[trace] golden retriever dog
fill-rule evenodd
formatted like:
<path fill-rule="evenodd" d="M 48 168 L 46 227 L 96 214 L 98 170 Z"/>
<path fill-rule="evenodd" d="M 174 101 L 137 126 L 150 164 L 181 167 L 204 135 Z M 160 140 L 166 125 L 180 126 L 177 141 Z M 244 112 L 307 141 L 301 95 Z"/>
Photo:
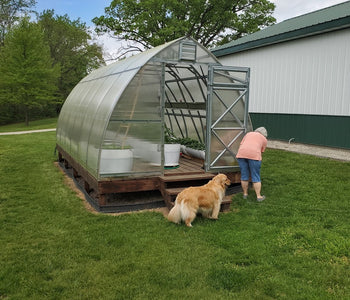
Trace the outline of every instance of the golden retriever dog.
<path fill-rule="evenodd" d="M 196 218 L 197 213 L 201 213 L 205 217 L 212 219 L 218 219 L 218 215 L 220 210 L 220 206 L 226 191 L 227 186 L 232 184 L 225 174 L 218 174 L 213 179 L 203 186 L 193 187 L 188 187 L 178 194 L 176 198 L 174 207 L 170 211 L 168 215 L 168 220 L 175 223 L 180 223 L 182 219 L 188 227 L 192 227 L 192 221 Z"/>

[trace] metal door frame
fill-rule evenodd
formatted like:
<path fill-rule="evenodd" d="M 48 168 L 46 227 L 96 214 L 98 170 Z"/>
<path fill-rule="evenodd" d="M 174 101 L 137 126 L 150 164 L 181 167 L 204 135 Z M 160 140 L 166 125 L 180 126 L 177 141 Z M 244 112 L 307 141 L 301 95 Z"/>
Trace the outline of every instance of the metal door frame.
<path fill-rule="evenodd" d="M 210 64 L 208 70 L 208 81 L 206 115 L 207 119 L 206 126 L 206 143 L 205 166 L 205 171 L 215 171 L 222 170 L 229 171 L 238 168 L 231 165 L 216 165 L 220 158 L 227 152 L 232 156 L 233 160 L 236 160 L 236 153 L 233 153 L 229 148 L 241 135 L 246 133 L 248 128 L 249 112 L 248 114 L 249 102 L 249 90 L 250 68 L 225 66 L 214 64 Z M 224 113 L 213 123 L 212 116 L 212 107 L 214 94 L 220 99 L 220 98 L 216 92 L 218 90 L 227 90 L 238 91 L 240 92 L 238 97 L 233 99 L 232 104 L 227 107 L 223 102 L 222 102 L 226 109 Z M 241 127 L 227 127 L 223 128 L 218 127 L 219 122 L 228 112 L 240 123 Z M 239 129 L 240 131 L 227 145 L 222 141 L 216 132 L 217 129 L 224 130 L 235 130 Z M 212 162 L 210 161 L 211 147 L 211 140 L 213 134 L 225 148 L 223 149 Z M 244 119 L 243 123 L 237 118 L 231 110 L 243 97 L 245 105 L 244 112 Z M 226 83 L 222 82 L 214 82 L 215 74 L 219 74 L 227 78 L 231 81 Z M 241 73 L 245 74 L 244 79 L 233 77 L 229 72 Z"/>

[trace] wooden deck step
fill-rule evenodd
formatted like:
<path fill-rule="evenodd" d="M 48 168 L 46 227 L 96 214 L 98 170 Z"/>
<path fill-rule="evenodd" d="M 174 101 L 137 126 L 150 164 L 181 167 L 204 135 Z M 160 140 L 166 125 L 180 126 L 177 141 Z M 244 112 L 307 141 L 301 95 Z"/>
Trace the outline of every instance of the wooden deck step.
<path fill-rule="evenodd" d="M 169 188 L 165 189 L 165 191 L 168 195 L 172 196 L 176 196 L 187 187 L 180 187 L 178 188 Z"/>
<path fill-rule="evenodd" d="M 159 177 L 161 181 L 166 182 L 178 182 L 185 181 L 204 180 L 209 180 L 213 178 L 217 174 L 207 173 L 198 173 L 196 174 L 178 175 L 179 174 L 173 175 L 168 175 Z"/>
<path fill-rule="evenodd" d="M 232 201 L 232 195 L 230 196 L 226 196 L 224 197 L 222 202 L 221 204 L 220 211 L 222 212 L 226 212 L 230 210 L 230 208 Z"/>
<path fill-rule="evenodd" d="M 167 207 L 170 209 L 173 207 L 174 203 L 175 200 L 178 194 L 186 188 L 187 187 L 177 187 L 175 188 L 165 188 L 162 192 L 162 194 L 163 196 Z"/>
<path fill-rule="evenodd" d="M 162 194 L 166 204 L 169 209 L 174 205 L 174 201 L 178 193 L 179 193 L 184 189 L 191 186 L 197 186 L 205 184 L 213 178 L 216 174 L 209 173 L 199 172 L 195 174 L 168 174 L 164 176 L 159 177 L 159 182 L 160 190 Z"/>

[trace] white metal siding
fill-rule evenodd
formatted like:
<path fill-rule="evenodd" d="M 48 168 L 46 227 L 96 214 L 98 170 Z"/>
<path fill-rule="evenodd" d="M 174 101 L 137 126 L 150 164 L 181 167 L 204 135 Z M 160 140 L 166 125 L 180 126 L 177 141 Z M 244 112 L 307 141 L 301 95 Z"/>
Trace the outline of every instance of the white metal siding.
<path fill-rule="evenodd" d="M 339 31 L 331 32 L 278 44 L 237 53 L 218 58 L 223 65 L 251 67 L 251 82 L 249 111 L 256 113 L 279 113 L 350 116 L 350 28 Z"/>

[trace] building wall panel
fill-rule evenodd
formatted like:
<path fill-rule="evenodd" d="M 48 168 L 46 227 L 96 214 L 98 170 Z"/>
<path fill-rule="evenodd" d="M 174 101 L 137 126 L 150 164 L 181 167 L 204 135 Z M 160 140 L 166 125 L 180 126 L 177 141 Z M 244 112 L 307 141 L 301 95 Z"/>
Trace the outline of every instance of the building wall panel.
<path fill-rule="evenodd" d="M 320 115 L 350 116 L 350 28 L 319 35 L 254 49 L 218 58 L 225 65 L 244 66 L 251 67 L 250 112 L 259 113 L 303 114 Z"/>
<path fill-rule="evenodd" d="M 350 149 L 350 135 L 349 131 L 350 125 L 350 116 L 337 116 L 315 115 L 287 114 L 254 113 L 253 113 L 250 114 L 254 128 L 265 126 L 268 131 L 268 138 L 272 139 L 288 141 L 292 139 L 293 142 L 311 144 Z"/>

